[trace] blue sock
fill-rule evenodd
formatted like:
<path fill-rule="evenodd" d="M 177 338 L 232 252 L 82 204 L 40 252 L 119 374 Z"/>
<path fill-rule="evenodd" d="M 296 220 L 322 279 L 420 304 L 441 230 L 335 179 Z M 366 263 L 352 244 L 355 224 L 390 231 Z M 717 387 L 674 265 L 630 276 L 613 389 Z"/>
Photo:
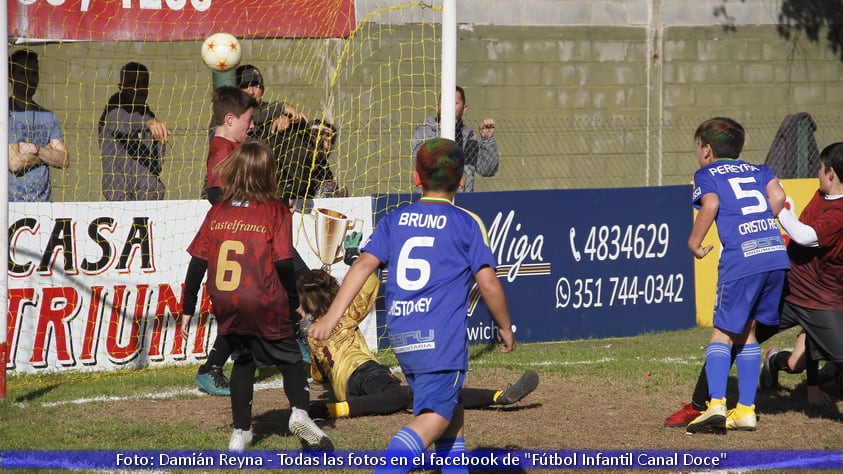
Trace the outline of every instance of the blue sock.
<path fill-rule="evenodd" d="M 435 450 L 437 455 L 444 457 L 454 457 L 458 458 L 465 453 L 465 441 L 463 437 L 456 437 L 458 438 L 438 439 L 435 444 Z M 468 474 L 469 472 L 468 468 L 464 466 L 450 466 L 446 467 L 442 466 L 441 470 L 443 474 L 448 473 L 461 473 Z"/>
<path fill-rule="evenodd" d="M 388 474 L 399 473 L 408 473 L 412 467 L 412 460 L 420 456 L 425 448 L 421 439 L 417 433 L 411 429 L 405 426 L 394 436 L 388 445 L 384 453 L 387 460 L 387 465 L 375 468 L 372 473 Z M 406 459 L 407 465 L 405 466 L 399 462 Z"/>
<path fill-rule="evenodd" d="M 706 375 L 709 386 L 709 395 L 711 399 L 721 399 L 726 397 L 726 389 L 731 363 L 731 348 L 727 343 L 709 343 L 706 349 L 705 361 L 706 365 Z"/>
<path fill-rule="evenodd" d="M 761 353 L 759 344 L 756 342 L 737 347 L 738 351 L 736 358 L 736 365 L 738 377 L 738 381 L 739 397 L 738 402 L 743 405 L 750 406 L 754 405 L 760 371 Z"/>

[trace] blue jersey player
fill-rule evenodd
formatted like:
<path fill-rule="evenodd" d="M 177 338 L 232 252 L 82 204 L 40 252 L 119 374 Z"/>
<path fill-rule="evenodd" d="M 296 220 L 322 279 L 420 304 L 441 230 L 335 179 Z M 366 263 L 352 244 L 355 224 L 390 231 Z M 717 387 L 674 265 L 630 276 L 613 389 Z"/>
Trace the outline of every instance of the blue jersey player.
<path fill-rule="evenodd" d="M 704 258 L 712 249 L 711 245 L 703 247 L 701 242 L 715 220 L 723 249 L 718 264 L 718 280 L 711 339 L 706 349 L 705 357 L 710 399 L 708 409 L 687 425 L 687 433 L 715 432 L 720 433 L 725 431 L 728 418 L 755 417 L 754 405 L 761 358 L 760 348 L 755 335 L 756 322 L 775 327 L 779 319 L 778 308 L 789 263 L 785 246 L 775 218 L 784 206 L 785 193 L 775 176 L 766 166 L 751 164 L 737 159 L 742 150 L 745 134 L 743 127 L 733 119 L 717 117 L 703 122 L 695 133 L 698 160 L 701 168 L 694 175 L 693 203 L 699 210 L 688 241 L 689 248 L 696 258 Z M 735 348 L 739 395 L 736 408 L 726 413 L 726 386 L 731 363 L 731 346 Z"/>
<path fill-rule="evenodd" d="M 453 205 L 453 197 L 463 182 L 464 154 L 452 140 L 433 138 L 425 142 L 417 153 L 414 182 L 423 189 L 423 196 L 419 201 L 390 213 L 379 223 L 357 261 L 352 265 L 327 313 L 309 328 L 309 336 L 318 339 L 327 339 L 369 274 L 382 265 L 387 265 L 388 277 L 386 285 L 387 331 L 394 351 L 414 395 L 413 420 L 396 434 L 386 449 L 387 457 L 399 454 L 416 458 L 435 441 L 437 456 L 458 458 L 465 450 L 463 431 L 463 409 L 458 396 L 467 369 L 468 359 L 466 329 L 470 287 L 475 281 L 499 329 L 503 353 L 515 349 L 515 341 L 503 288 L 497 278 L 494 257 L 488 245 L 485 229 L 477 215 Z M 398 469 L 388 466 L 383 469 L 390 472 L 408 472 L 412 466 Z"/>

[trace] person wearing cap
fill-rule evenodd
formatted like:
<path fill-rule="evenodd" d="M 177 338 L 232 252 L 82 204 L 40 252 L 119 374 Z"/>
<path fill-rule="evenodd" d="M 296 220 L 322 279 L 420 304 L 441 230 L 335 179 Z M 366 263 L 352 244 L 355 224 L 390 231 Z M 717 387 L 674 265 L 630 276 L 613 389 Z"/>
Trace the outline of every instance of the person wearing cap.
<path fill-rule="evenodd" d="M 262 73 L 258 68 L 249 64 L 237 66 L 235 71 L 236 81 L 239 87 L 255 98 L 259 105 L 254 117 L 255 127 L 252 136 L 266 141 L 269 135 L 281 132 L 289 128 L 291 124 L 298 122 L 307 122 L 307 117 L 297 108 L 290 104 L 264 101 L 265 86 Z"/>

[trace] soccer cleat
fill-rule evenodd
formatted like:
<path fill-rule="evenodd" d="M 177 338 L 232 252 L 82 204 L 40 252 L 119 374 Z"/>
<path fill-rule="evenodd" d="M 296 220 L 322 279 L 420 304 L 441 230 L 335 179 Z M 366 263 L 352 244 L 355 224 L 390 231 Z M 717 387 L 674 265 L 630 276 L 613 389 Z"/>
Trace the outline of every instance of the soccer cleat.
<path fill-rule="evenodd" d="M 288 426 L 291 432 L 301 439 L 304 448 L 310 450 L 333 451 L 334 447 L 333 443 L 329 437 L 317 426 L 304 410 L 293 408 L 290 418 Z"/>
<path fill-rule="evenodd" d="M 703 433 L 709 433 L 724 434 L 726 431 L 726 422 L 727 412 L 724 398 L 719 400 L 712 399 L 708 405 L 708 409 L 688 424 L 686 428 L 686 433 L 690 434 Z"/>
<path fill-rule="evenodd" d="M 728 411 L 726 419 L 726 428 L 730 430 L 752 431 L 756 430 L 757 422 L 757 417 L 755 411 L 755 405 L 748 406 L 738 403 L 736 408 Z"/>
<path fill-rule="evenodd" d="M 772 358 L 781 351 L 779 347 L 771 346 L 766 350 L 763 361 L 759 379 L 759 385 L 761 390 L 765 390 L 777 388 L 779 386 L 778 375 L 778 370 L 773 365 Z"/>
<path fill-rule="evenodd" d="M 230 440 L 228 449 L 231 451 L 242 451 L 250 445 L 252 441 L 253 436 L 251 430 L 247 430 L 235 429 L 232 434 Z"/>
<path fill-rule="evenodd" d="M 220 368 L 213 368 L 209 373 L 196 374 L 195 381 L 200 390 L 215 396 L 230 396 L 229 382 Z"/>
<path fill-rule="evenodd" d="M 664 427 L 685 427 L 696 418 L 701 415 L 702 412 L 693 407 L 692 403 L 684 403 L 681 409 L 669 416 L 664 422 Z"/>
<path fill-rule="evenodd" d="M 498 404 L 503 405 L 507 405 L 515 403 L 519 401 L 535 390 L 539 381 L 539 375 L 534 371 L 528 369 L 515 384 L 511 385 L 499 395 L 495 401 Z"/>

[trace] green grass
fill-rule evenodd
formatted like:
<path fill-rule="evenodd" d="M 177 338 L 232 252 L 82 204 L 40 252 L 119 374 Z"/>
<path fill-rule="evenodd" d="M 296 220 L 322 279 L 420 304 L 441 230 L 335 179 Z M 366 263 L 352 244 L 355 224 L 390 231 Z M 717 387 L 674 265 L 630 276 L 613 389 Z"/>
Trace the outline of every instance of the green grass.
<path fill-rule="evenodd" d="M 207 405 L 196 403 L 196 399 L 207 396 L 192 392 L 196 365 L 172 365 L 131 371 L 87 372 L 40 374 L 8 374 L 6 399 L 0 404 L 0 449 L 95 450 L 219 450 L 221 441 L 230 435 L 230 409 L 218 398 L 211 426 L 197 426 L 178 417 L 170 421 L 165 414 L 155 413 L 158 402 L 153 397 L 166 392 L 183 401 L 177 409 L 202 410 Z M 698 328 L 690 330 L 647 334 L 636 337 L 521 344 L 510 354 L 502 354 L 496 346 L 470 346 L 470 382 L 473 373 L 484 374 L 487 379 L 500 373 L 507 376 L 528 369 L 536 370 L 542 377 L 551 376 L 575 380 L 594 379 L 597 386 L 604 384 L 645 385 L 646 393 L 681 391 L 689 395 L 701 365 L 710 329 Z M 391 433 L 384 434 L 373 420 L 372 424 L 338 424 L 343 445 L 373 450 L 381 449 Z M 257 448 L 263 450 L 295 450 L 300 448 L 294 436 L 272 436 L 264 439 Z M 796 333 L 790 330 L 768 342 L 791 348 Z M 257 413 L 255 423 L 276 424 L 277 414 Z M 383 364 L 396 365 L 394 355 L 388 350 L 377 355 Z M 118 402 L 101 400 L 77 403 L 81 399 L 111 397 L 124 400 Z M 138 410 L 128 418 L 122 410 Z M 279 405 L 287 406 L 279 391 Z M 654 420 L 654 429 L 660 429 L 660 420 Z"/>

